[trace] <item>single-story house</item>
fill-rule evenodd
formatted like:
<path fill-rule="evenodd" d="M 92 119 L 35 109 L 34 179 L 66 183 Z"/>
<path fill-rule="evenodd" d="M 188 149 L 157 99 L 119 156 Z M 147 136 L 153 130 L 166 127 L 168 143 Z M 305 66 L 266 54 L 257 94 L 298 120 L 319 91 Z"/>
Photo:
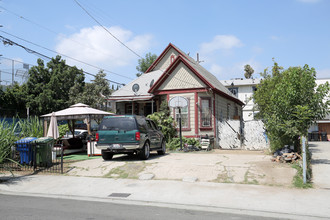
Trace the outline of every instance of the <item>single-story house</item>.
<path fill-rule="evenodd" d="M 219 121 L 230 120 L 242 120 L 242 106 L 245 104 L 234 95 L 212 74 L 204 68 L 196 61 L 177 47 L 170 43 L 143 75 L 116 91 L 110 96 L 109 100 L 112 104 L 114 111 L 118 114 L 125 114 L 148 115 L 158 110 L 161 102 L 165 101 L 167 102 L 172 98 L 176 96 L 182 96 L 188 100 L 188 106 L 181 109 L 182 121 L 182 132 L 183 136 L 191 138 L 199 138 L 206 135 L 213 137 L 217 140 L 218 134 L 218 130 L 217 125 Z M 175 120 L 178 120 L 178 109 L 171 109 L 172 115 Z"/>

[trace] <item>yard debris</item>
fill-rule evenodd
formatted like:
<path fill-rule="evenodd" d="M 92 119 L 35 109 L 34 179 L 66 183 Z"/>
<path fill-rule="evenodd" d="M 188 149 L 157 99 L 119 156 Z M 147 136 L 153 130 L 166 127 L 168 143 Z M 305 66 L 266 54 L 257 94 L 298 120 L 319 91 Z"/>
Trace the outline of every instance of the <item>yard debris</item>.
<path fill-rule="evenodd" d="M 276 151 L 273 156 L 272 161 L 273 162 L 292 162 L 303 158 L 297 153 L 290 149 L 289 146 L 285 146 L 285 147 L 281 149 Z"/>

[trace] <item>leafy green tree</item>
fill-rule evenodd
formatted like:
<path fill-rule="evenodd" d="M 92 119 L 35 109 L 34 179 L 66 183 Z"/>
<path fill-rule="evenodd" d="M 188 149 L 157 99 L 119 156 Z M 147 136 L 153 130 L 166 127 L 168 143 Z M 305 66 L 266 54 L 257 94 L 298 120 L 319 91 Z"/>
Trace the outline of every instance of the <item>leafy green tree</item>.
<path fill-rule="evenodd" d="M 162 128 L 162 132 L 164 135 L 167 143 L 174 137 L 175 137 L 177 132 L 174 119 L 170 116 L 170 111 L 169 109 L 166 101 L 163 101 L 161 104 L 159 111 L 147 116 L 149 118 L 153 120 L 156 124 Z"/>
<path fill-rule="evenodd" d="M 25 116 L 26 112 L 26 86 L 24 85 L 20 86 L 16 81 L 14 84 L 8 87 L 4 93 L 1 89 L 0 94 L 0 103 L 1 115 L 4 116 L 10 117 L 17 116 Z"/>
<path fill-rule="evenodd" d="M 91 107 L 98 108 L 101 106 L 103 106 L 105 102 L 109 95 L 111 95 L 111 91 L 109 83 L 105 78 L 106 74 L 102 71 L 100 71 L 95 77 L 95 79 L 90 83 L 86 83 L 84 89 L 84 91 L 79 93 L 77 91 L 76 92 L 77 88 L 76 86 L 72 87 L 70 91 L 70 95 L 71 99 L 70 100 L 72 104 L 74 103 L 81 102 L 90 105 Z"/>
<path fill-rule="evenodd" d="M 52 58 L 52 60 L 47 63 L 47 67 L 45 67 L 44 62 L 40 59 L 37 60 L 38 65 L 33 67 L 29 70 L 29 78 L 26 86 L 27 98 L 27 106 L 30 107 L 30 111 L 32 114 L 39 115 L 62 109 L 69 107 L 70 103 L 70 94 L 72 95 L 73 86 L 76 93 L 83 91 L 85 77 L 82 70 L 79 70 L 75 67 L 71 67 L 65 64 L 65 60 L 61 60 L 61 56 L 56 56 L 56 58 Z"/>
<path fill-rule="evenodd" d="M 244 75 L 246 79 L 250 79 L 252 76 L 252 75 L 254 72 L 253 68 L 248 64 L 244 66 L 244 71 L 245 71 Z"/>
<path fill-rule="evenodd" d="M 145 58 L 142 58 L 138 60 L 138 66 L 136 66 L 136 69 L 140 72 L 136 74 L 137 76 L 138 77 L 142 75 L 152 64 L 157 58 L 157 55 L 153 54 L 151 54 L 150 52 L 145 55 Z"/>
<path fill-rule="evenodd" d="M 259 111 L 259 117 L 264 121 L 267 132 L 271 142 L 271 148 L 273 151 L 282 148 L 285 144 L 294 145 L 296 150 L 300 150 L 299 146 L 300 144 L 299 137 L 307 135 L 307 131 L 311 124 L 317 120 L 324 118 L 329 111 L 330 103 L 325 97 L 329 97 L 330 87 L 328 83 L 321 85 L 316 88 L 315 82 L 316 76 L 315 68 L 309 68 L 308 64 L 303 67 L 291 67 L 285 70 L 274 61 L 274 65 L 270 74 L 266 69 L 262 75 L 263 79 L 254 95 L 255 102 Z"/>

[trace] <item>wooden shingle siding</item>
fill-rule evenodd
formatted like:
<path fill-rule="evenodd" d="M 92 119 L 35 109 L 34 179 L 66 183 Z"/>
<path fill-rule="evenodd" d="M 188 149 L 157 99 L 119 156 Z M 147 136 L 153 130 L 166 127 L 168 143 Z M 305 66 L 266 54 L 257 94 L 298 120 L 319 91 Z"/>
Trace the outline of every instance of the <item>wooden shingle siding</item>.
<path fill-rule="evenodd" d="M 160 69 L 164 71 L 170 66 L 171 62 L 171 60 L 172 62 L 174 57 L 174 59 L 179 55 L 177 51 L 173 49 L 170 49 L 165 55 L 162 60 L 158 63 L 154 69 L 155 70 L 156 70 Z"/>
<path fill-rule="evenodd" d="M 200 88 L 205 87 L 205 84 L 194 74 L 183 64 L 181 62 L 176 68 L 173 72 L 165 81 L 159 88 L 159 90 L 164 90 L 183 89 Z"/>
<path fill-rule="evenodd" d="M 215 107 L 216 115 L 218 120 L 227 120 L 227 115 L 229 115 L 229 119 L 233 119 L 235 114 L 235 107 L 239 108 L 238 109 L 238 115 L 242 116 L 241 115 L 241 109 L 239 105 L 232 101 L 224 98 L 222 96 L 216 95 Z M 229 114 L 227 111 L 229 108 Z"/>

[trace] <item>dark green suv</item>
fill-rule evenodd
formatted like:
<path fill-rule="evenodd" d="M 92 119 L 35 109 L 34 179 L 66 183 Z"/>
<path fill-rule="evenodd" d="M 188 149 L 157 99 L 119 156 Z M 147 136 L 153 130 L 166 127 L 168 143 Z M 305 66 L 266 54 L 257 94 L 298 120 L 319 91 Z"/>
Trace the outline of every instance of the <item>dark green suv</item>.
<path fill-rule="evenodd" d="M 98 131 L 96 135 L 97 146 L 96 147 L 101 150 L 103 159 L 108 160 L 112 159 L 114 154 L 127 154 L 131 155 L 135 153 L 142 159 L 145 160 L 149 158 L 150 152 L 151 151 L 156 149 L 159 155 L 164 155 L 166 151 L 165 142 L 164 136 L 161 131 L 151 119 L 142 116 L 130 115 L 113 115 L 104 117 L 99 127 Z"/>

